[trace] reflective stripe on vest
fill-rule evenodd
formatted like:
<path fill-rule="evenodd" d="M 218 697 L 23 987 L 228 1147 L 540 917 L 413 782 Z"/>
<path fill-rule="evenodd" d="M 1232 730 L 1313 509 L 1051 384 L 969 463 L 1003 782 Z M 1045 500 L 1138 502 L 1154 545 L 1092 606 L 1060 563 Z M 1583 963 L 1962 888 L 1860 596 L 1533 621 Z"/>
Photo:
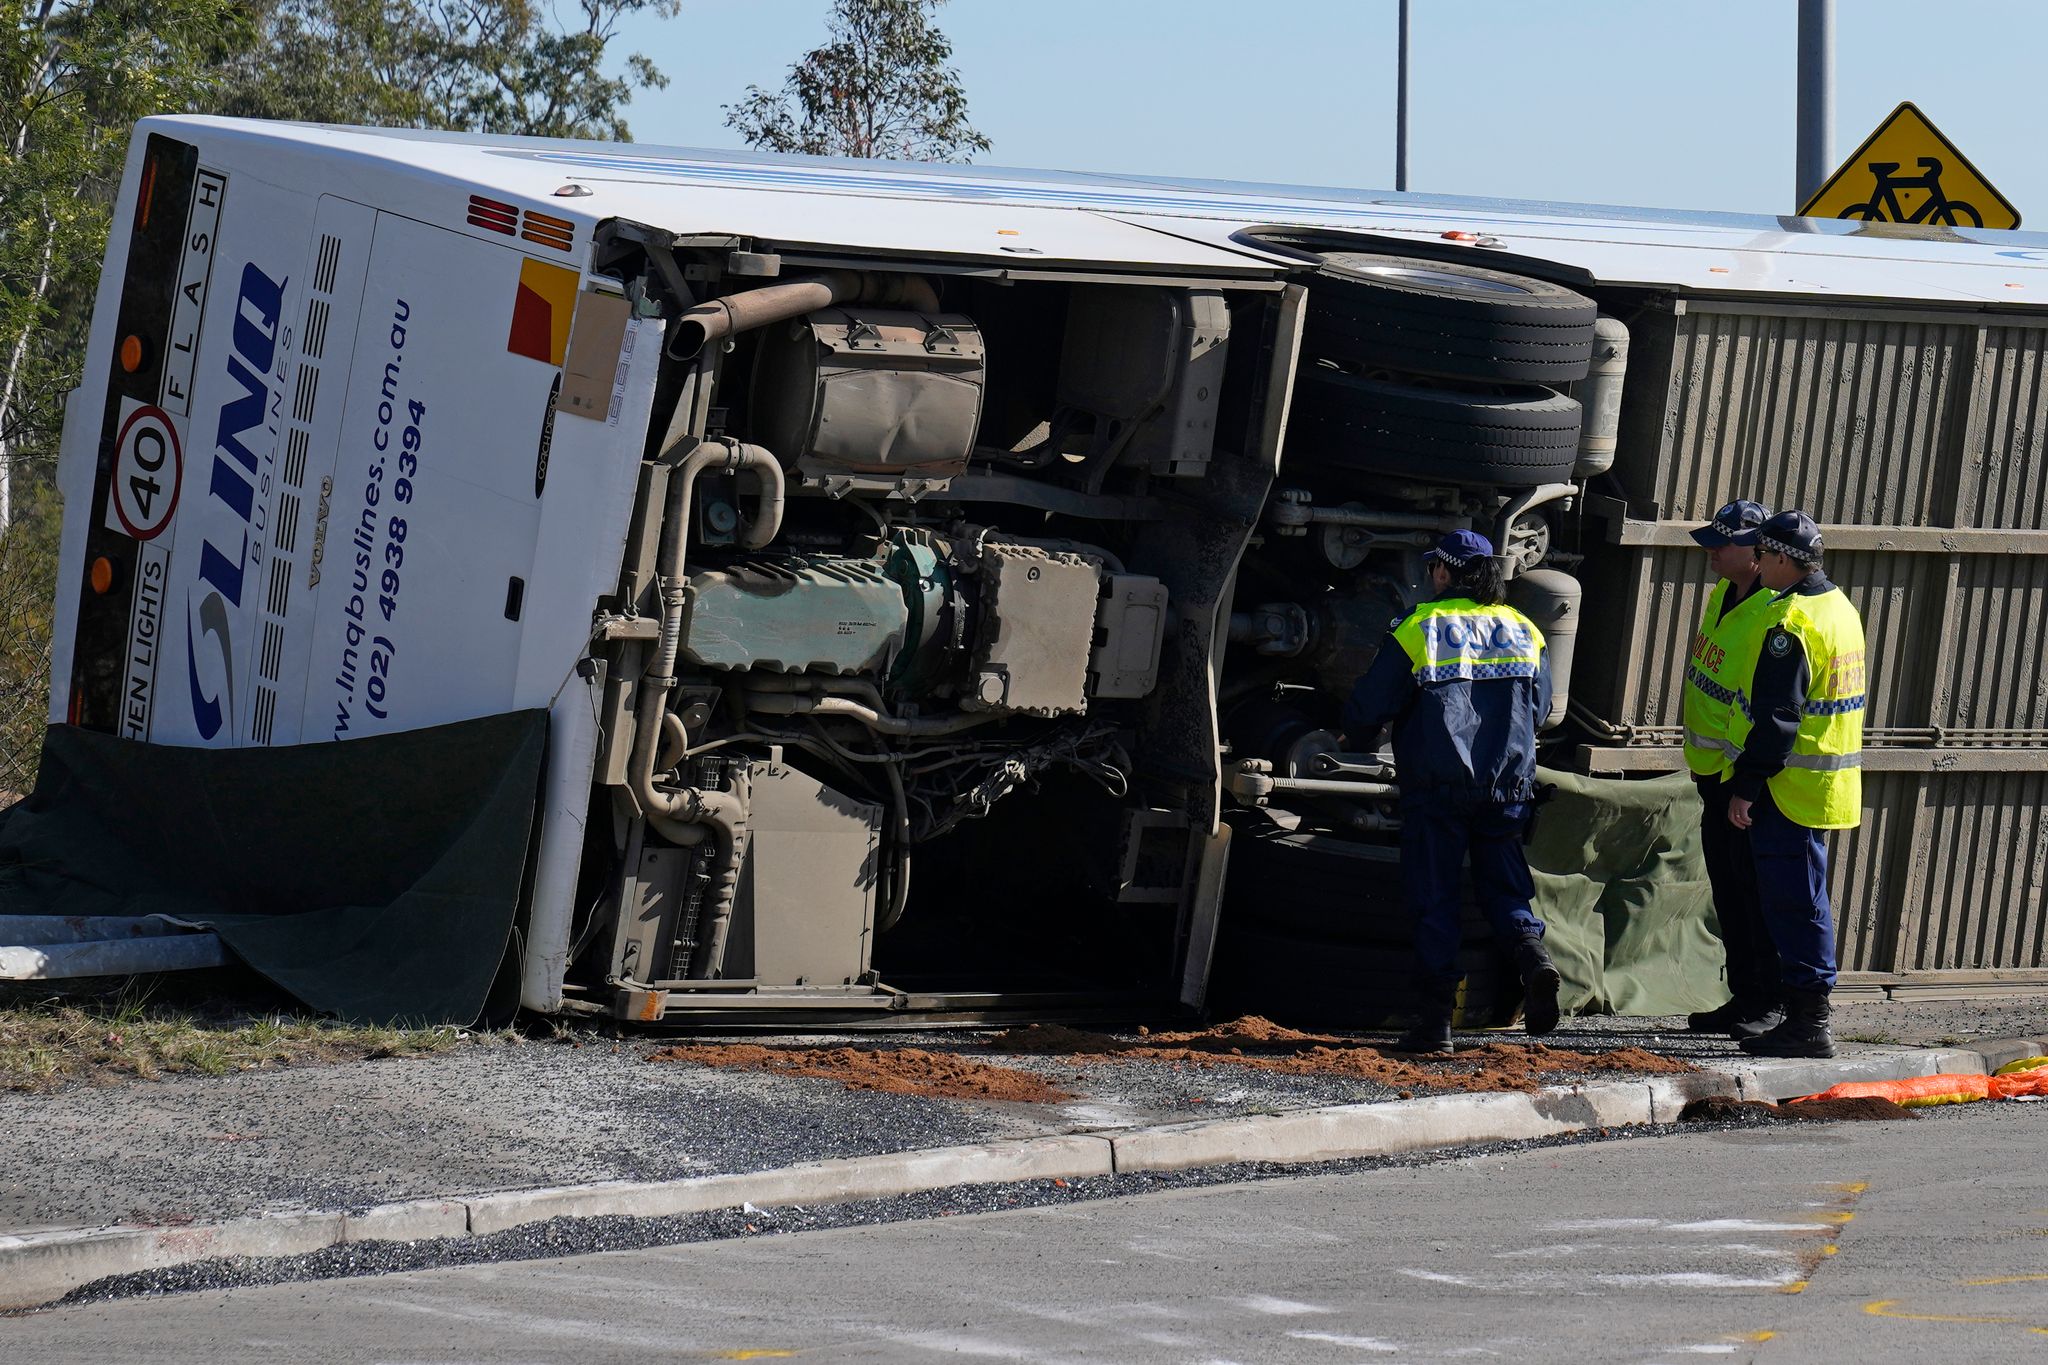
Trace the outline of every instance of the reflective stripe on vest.
<path fill-rule="evenodd" d="M 1787 756 L 1784 769 L 1768 781 L 1774 803 L 1794 823 L 1817 829 L 1853 828 L 1860 823 L 1863 714 L 1866 708 L 1865 640 L 1859 615 L 1839 588 L 1815 595 L 1774 595 L 1765 629 L 1758 634 L 1747 678 L 1754 678 L 1754 663 L 1772 626 L 1779 627 L 1799 642 L 1808 661 L 1809 683 L 1792 752 Z M 1754 724 L 1745 706 L 1731 714 L 1727 735 L 1739 746 L 1746 742 Z"/>
<path fill-rule="evenodd" d="M 1684 743 L 1687 749 L 1687 757 L 1690 765 L 1693 750 L 1712 751 L 1725 754 L 1731 759 L 1740 754 L 1740 747 L 1721 736 L 1706 736 L 1689 729 L 1684 731 Z M 1699 776 L 1711 776 L 1713 772 L 1700 772 Z"/>
<path fill-rule="evenodd" d="M 1802 754 L 1796 752 L 1786 757 L 1786 767 L 1813 771 L 1830 772 L 1862 767 L 1861 752 L 1838 754 Z"/>
<path fill-rule="evenodd" d="M 1761 637 L 1772 594 L 1759 588 L 1722 615 L 1730 581 L 1721 579 L 1710 592 L 1687 665 L 1682 697 L 1685 755 L 1688 768 L 1697 776 L 1711 776 L 1726 770 L 1740 749 L 1725 740 L 1731 709 L 1747 711 L 1748 701 L 1740 689 L 1748 683 L 1749 671 L 1742 661 L 1754 661 L 1754 642 Z"/>
<path fill-rule="evenodd" d="M 1452 598 L 1421 604 L 1392 632 L 1409 659 L 1417 682 L 1424 685 L 1537 677 L 1545 641 L 1539 629 L 1526 617 L 1507 605 L 1482 606 L 1468 599 Z"/>

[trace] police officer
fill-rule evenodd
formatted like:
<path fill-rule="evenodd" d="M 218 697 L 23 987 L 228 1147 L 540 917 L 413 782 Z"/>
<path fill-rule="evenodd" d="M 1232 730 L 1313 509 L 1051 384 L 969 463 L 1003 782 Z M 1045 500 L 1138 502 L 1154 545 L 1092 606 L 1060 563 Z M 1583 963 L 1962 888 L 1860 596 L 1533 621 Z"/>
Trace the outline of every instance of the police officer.
<path fill-rule="evenodd" d="M 1496 936 L 1512 947 L 1525 988 L 1525 1026 L 1532 1036 L 1551 1032 L 1558 1024 L 1560 975 L 1542 945 L 1544 926 L 1530 908 L 1534 887 L 1522 848 L 1535 790 L 1535 731 L 1550 706 L 1551 684 L 1543 635 L 1529 619 L 1505 604 L 1505 576 L 1486 537 L 1465 529 L 1445 536 L 1425 558 L 1431 597 L 1396 624 L 1344 709 L 1344 728 L 1351 748 L 1370 749 L 1390 721 L 1401 796 L 1403 881 L 1416 921 L 1418 1019 L 1395 1047 L 1412 1052 L 1451 1052 L 1462 914 L 1461 872 L 1469 852 L 1476 896 Z"/>
<path fill-rule="evenodd" d="M 1744 1051 L 1765 1057 L 1832 1057 L 1829 999 L 1837 969 L 1824 832 L 1860 824 L 1862 726 L 1865 701 L 1865 641 L 1860 615 L 1823 571 L 1823 537 L 1807 513 L 1781 512 L 1758 528 L 1760 576 L 1771 597 L 1752 672 L 1729 719 L 1728 737 L 1739 749 L 1730 774 L 1727 819 L 1749 833 L 1763 919 L 1781 957 L 1786 1018 L 1772 1030 L 1740 1042 Z"/>
<path fill-rule="evenodd" d="M 1758 529 L 1770 513 L 1754 501 L 1736 500 L 1719 509 L 1711 523 L 1690 533 L 1704 549 L 1716 583 L 1709 595 L 1687 667 L 1683 697 L 1684 755 L 1702 801 L 1701 845 L 1724 945 L 1727 985 L 1733 997 L 1719 1008 L 1689 1015 L 1688 1026 L 1693 1032 L 1726 1034 L 1737 1039 L 1758 1036 L 1782 1021 L 1780 962 L 1761 917 L 1748 834 L 1727 822 L 1725 777 L 1735 748 L 1725 736 L 1734 698 L 1733 661 L 1753 659 L 1772 594 L 1762 587 L 1756 547 Z"/>

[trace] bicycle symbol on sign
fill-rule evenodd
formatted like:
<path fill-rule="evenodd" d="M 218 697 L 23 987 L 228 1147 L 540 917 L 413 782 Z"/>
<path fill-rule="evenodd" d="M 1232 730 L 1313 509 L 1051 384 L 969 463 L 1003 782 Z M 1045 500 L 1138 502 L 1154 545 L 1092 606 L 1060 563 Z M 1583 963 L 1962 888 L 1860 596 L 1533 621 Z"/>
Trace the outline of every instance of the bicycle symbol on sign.
<path fill-rule="evenodd" d="M 1921 157 L 1917 160 L 1923 174 L 1910 177 L 1896 176 L 1900 163 L 1870 163 L 1869 168 L 1877 180 L 1871 200 L 1842 209 L 1838 218 L 1911 224 L 1928 223 L 1950 227 L 1962 226 L 1983 227 L 1980 211 L 1966 201 L 1948 198 L 1939 184 L 1943 165 L 1937 157 Z M 1898 196 L 1900 191 L 1925 191 L 1926 199 L 1910 214 L 1902 209 Z"/>

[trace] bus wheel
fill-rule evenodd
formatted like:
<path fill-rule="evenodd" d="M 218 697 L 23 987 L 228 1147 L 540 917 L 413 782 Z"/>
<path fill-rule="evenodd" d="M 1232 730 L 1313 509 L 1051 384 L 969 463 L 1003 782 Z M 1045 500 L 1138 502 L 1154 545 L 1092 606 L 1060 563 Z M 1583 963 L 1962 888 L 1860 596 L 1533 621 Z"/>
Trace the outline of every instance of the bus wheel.
<path fill-rule="evenodd" d="M 1413 1008 L 1413 922 L 1402 893 L 1397 850 L 1328 833 L 1288 828 L 1266 811 L 1246 811 L 1232 817 L 1235 830 L 1214 966 L 1211 1013 L 1260 1014 L 1280 1022 L 1366 1029 L 1397 1020 Z M 1467 977 L 1457 1020 L 1466 1027 L 1496 1027 L 1509 1022 L 1520 999 L 1516 974 L 1494 943 L 1481 912 L 1468 901 L 1461 929 L 1460 965 Z"/>
<path fill-rule="evenodd" d="M 1288 1026 L 1369 1029 L 1395 1025 L 1415 1009 L 1413 961 L 1410 949 L 1358 944 L 1334 944 L 1325 939 L 1281 933 L 1250 925 L 1225 923 L 1217 941 L 1208 1011 L 1215 1019 L 1257 1015 Z M 1522 993 L 1511 962 L 1490 944 L 1461 949 L 1458 964 L 1464 975 L 1453 1022 L 1464 1028 L 1501 1027 L 1512 1021 Z"/>
<path fill-rule="evenodd" d="M 1290 459 L 1309 458 L 1336 469 L 1502 487 L 1525 487 L 1568 480 L 1576 460 L 1582 413 L 1577 401 L 1546 389 L 1511 386 L 1426 386 L 1363 378 L 1326 366 L 1304 369 L 1296 386 L 1285 451 Z"/>
<path fill-rule="evenodd" d="M 1598 305 L 1581 294 L 1549 282 L 1465 264 L 1346 252 L 1324 253 L 1321 266 L 1311 283 L 1303 341 L 1303 357 L 1368 368 L 1459 379 L 1554 385 L 1582 378 L 1590 367 Z"/>
<path fill-rule="evenodd" d="M 1287 829 L 1262 810 L 1232 815 L 1233 835 L 1223 914 L 1226 922 L 1268 931 L 1407 951 L 1413 941 L 1414 923 L 1404 895 L 1397 848 L 1307 829 Z M 1490 930 L 1475 904 L 1466 905 L 1461 941 L 1468 946 L 1482 946 L 1489 940 Z"/>

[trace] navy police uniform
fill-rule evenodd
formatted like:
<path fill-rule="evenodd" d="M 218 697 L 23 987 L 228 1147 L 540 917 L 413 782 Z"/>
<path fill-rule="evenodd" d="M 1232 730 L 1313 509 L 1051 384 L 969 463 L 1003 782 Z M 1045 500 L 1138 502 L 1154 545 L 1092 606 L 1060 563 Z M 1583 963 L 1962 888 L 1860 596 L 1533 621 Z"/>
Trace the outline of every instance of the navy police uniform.
<path fill-rule="evenodd" d="M 1528 1032 L 1548 1032 L 1557 1024 L 1558 973 L 1542 947 L 1544 926 L 1531 909 L 1534 888 L 1522 847 L 1536 786 L 1535 733 L 1551 704 L 1551 682 L 1544 640 L 1536 625 L 1511 607 L 1457 596 L 1455 587 L 1397 622 L 1344 708 L 1344 729 L 1352 748 L 1371 748 L 1381 728 L 1391 723 L 1401 808 L 1403 885 L 1416 920 L 1419 1022 L 1401 1045 L 1417 1050 L 1449 1050 L 1449 1024 L 1461 975 L 1457 963 L 1461 935 L 1463 866 L 1469 856 L 1477 899 L 1497 937 L 1513 947 L 1529 994 Z M 1454 572 L 1493 552 L 1485 537 L 1462 530 L 1446 537 L 1428 557 Z"/>
<path fill-rule="evenodd" d="M 1701 847 L 1725 955 L 1725 981 L 1732 998 L 1719 1008 L 1688 1016 L 1691 1031 L 1750 1038 L 1767 1031 L 1782 1019 L 1780 969 L 1777 952 L 1762 917 L 1748 831 L 1736 828 L 1726 819 L 1727 777 L 1736 748 L 1725 736 L 1744 681 L 1735 675 L 1755 657 L 1754 639 L 1762 633 L 1771 595 L 1753 570 L 1747 581 L 1721 577 L 1711 590 L 1686 668 L 1683 698 L 1684 755 L 1702 801 Z M 1710 551 L 1736 545 L 1752 559 L 1759 528 L 1771 514 L 1754 501 L 1736 500 L 1719 509 L 1711 523 L 1689 533 L 1696 544 Z"/>
<path fill-rule="evenodd" d="M 1777 1028 L 1741 1043 L 1745 1051 L 1770 1056 L 1832 1056 L 1828 996 L 1836 982 L 1836 941 L 1828 890 L 1826 831 L 1853 828 L 1860 824 L 1862 740 L 1866 687 L 1865 642 L 1860 616 L 1843 592 L 1819 570 L 1823 537 L 1803 511 L 1774 516 L 1759 529 L 1758 549 L 1782 566 L 1781 576 L 1805 571 L 1796 580 L 1774 590 L 1742 704 L 1730 720 L 1728 735 L 1738 749 L 1729 777 L 1729 818 L 1737 825 L 1748 824 L 1763 917 L 1782 961 L 1787 1017 Z"/>

